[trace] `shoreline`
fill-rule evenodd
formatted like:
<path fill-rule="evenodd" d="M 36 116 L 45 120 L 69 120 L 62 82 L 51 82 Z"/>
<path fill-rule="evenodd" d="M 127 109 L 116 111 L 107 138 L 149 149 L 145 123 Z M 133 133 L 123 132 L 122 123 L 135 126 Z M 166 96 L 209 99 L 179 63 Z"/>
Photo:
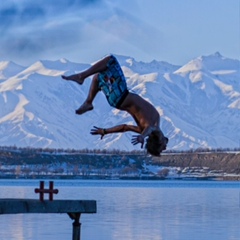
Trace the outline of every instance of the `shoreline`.
<path fill-rule="evenodd" d="M 15 180 L 22 180 L 26 179 L 31 180 L 49 180 L 54 179 L 59 180 L 63 179 L 64 180 L 105 180 L 109 181 L 116 180 L 122 181 L 129 180 L 142 181 L 140 180 L 149 181 L 163 181 L 167 180 L 176 181 L 208 181 L 240 181 L 240 175 L 232 176 L 192 176 L 172 177 L 168 177 L 146 176 L 121 176 L 117 177 L 105 176 L 91 176 L 69 175 L 29 175 L 29 176 L 11 175 L 5 176 L 7 175 L 3 176 L 0 176 L 0 180 L 10 179 Z"/>

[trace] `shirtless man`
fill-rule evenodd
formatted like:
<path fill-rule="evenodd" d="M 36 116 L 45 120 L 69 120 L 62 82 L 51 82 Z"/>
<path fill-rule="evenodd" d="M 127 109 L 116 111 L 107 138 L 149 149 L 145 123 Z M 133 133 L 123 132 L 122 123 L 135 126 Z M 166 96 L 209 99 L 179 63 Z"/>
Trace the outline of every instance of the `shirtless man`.
<path fill-rule="evenodd" d="M 165 137 L 159 127 L 160 120 L 160 116 L 154 106 L 137 94 L 129 92 L 127 89 L 126 81 L 121 68 L 117 60 L 113 55 L 109 55 L 96 63 L 86 70 L 77 74 L 66 76 L 62 76 L 63 79 L 73 81 L 81 85 L 86 78 L 94 74 L 87 98 L 81 106 L 76 110 L 76 114 L 82 114 L 93 109 L 93 101 L 99 90 L 103 91 L 108 101 L 111 106 L 129 113 L 135 121 L 137 125 L 130 125 L 124 124 L 108 128 L 103 128 L 95 127 L 89 132 L 93 135 L 101 135 L 101 140 L 104 135 L 119 132 L 132 131 L 140 135 L 133 135 L 131 143 L 134 145 L 140 143 L 142 149 L 143 147 L 145 138 L 147 138 L 146 143 L 146 148 L 149 153 L 155 156 L 159 156 L 162 151 L 165 150 L 169 139 Z"/>

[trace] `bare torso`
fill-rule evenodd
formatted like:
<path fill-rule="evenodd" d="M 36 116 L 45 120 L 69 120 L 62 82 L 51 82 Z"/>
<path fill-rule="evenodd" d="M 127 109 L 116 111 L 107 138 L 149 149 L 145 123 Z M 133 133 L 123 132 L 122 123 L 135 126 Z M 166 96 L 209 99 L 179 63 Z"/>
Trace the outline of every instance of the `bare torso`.
<path fill-rule="evenodd" d="M 153 127 L 159 128 L 160 115 L 159 114 L 153 105 L 138 95 L 130 92 L 129 93 L 123 102 L 120 107 L 120 110 L 122 110 L 126 111 L 133 117 L 139 128 L 139 132 L 141 132 L 146 128 L 150 126 Z"/>

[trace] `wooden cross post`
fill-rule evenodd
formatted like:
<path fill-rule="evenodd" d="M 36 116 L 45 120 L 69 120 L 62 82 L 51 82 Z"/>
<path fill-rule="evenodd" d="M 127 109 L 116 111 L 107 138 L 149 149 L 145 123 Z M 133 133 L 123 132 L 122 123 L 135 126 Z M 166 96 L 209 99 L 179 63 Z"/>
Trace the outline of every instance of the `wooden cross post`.
<path fill-rule="evenodd" d="M 39 190 L 38 188 L 35 189 L 35 193 L 39 193 L 39 199 L 40 201 L 44 201 L 44 195 L 45 193 L 49 194 L 49 201 L 53 201 L 53 194 L 58 194 L 59 190 L 58 192 L 58 189 L 53 189 L 54 184 L 53 181 L 50 181 L 49 184 L 49 189 L 44 189 L 44 181 L 40 181 L 40 186 Z"/>

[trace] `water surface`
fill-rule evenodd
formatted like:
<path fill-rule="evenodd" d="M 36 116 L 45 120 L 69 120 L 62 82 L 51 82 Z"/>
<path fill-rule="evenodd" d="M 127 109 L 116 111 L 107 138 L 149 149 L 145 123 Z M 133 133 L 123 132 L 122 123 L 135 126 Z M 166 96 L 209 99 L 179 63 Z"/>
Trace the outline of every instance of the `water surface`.
<path fill-rule="evenodd" d="M 54 199 L 89 200 L 97 200 L 97 214 L 82 214 L 81 219 L 82 226 L 81 239 L 86 240 L 121 240 L 126 239 L 131 240 L 187 240 L 240 240 L 240 182 L 190 181 L 152 181 L 96 180 L 54 180 L 55 187 L 59 189 L 59 194 L 54 196 Z M 67 214 L 17 214 L 15 215 L 0 215 L 0 239 L 3 240 L 15 239 L 20 240 L 49 240 L 55 239 L 62 240 L 71 239 L 72 231 L 72 221 Z M 0 180 L 0 198 L 39 198 L 34 192 L 34 189 L 39 186 L 39 180 Z M 45 182 L 46 186 L 48 186 L 48 181 Z"/>

